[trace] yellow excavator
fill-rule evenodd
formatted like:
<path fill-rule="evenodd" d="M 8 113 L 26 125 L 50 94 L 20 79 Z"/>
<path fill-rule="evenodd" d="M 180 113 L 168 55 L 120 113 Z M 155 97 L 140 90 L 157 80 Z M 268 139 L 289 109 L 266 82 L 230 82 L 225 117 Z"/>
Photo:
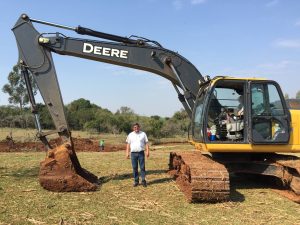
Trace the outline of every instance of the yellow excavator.
<path fill-rule="evenodd" d="M 217 76 L 212 79 L 208 76 L 202 76 L 195 66 L 181 55 L 165 48 L 156 41 L 136 36 L 125 37 L 104 33 L 80 26 L 71 27 L 30 18 L 27 14 L 22 14 L 12 29 L 16 38 L 19 52 L 19 64 L 25 80 L 40 139 L 46 146 L 48 150 L 46 159 L 41 163 L 39 179 L 42 186 L 46 189 L 52 191 L 93 191 L 97 189 L 97 177 L 81 167 L 74 150 L 71 135 L 65 115 L 62 98 L 51 52 L 148 71 L 161 76 L 169 80 L 178 94 L 178 98 L 191 119 L 191 128 L 189 134 L 189 140 L 198 151 L 170 153 L 169 169 L 190 202 L 206 201 L 211 202 L 226 201 L 230 199 L 230 173 L 241 173 L 262 175 L 276 177 L 297 195 L 300 195 L 300 161 L 298 157 L 286 154 L 300 152 L 300 110 L 288 109 L 279 85 L 274 81 L 255 78 L 238 78 L 223 76 Z M 48 133 L 43 131 L 39 121 L 38 112 L 29 79 L 30 70 L 57 129 Z M 94 40 L 68 37 L 60 33 L 40 33 L 34 28 L 33 23 L 37 23 L 74 31 L 79 34 L 93 36 Z M 54 148 L 50 144 L 46 136 L 55 132 L 61 137 L 61 146 Z"/>

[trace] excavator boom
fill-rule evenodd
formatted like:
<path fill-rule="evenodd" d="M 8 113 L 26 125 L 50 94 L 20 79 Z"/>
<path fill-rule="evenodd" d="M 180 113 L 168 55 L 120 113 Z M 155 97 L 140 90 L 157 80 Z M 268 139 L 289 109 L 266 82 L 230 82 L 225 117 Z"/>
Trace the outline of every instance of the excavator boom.
<path fill-rule="evenodd" d="M 161 47 L 157 42 L 153 42 L 146 39 L 141 39 L 137 40 L 104 33 L 81 27 L 73 28 L 32 19 L 24 14 L 19 19 L 13 29 L 17 42 L 19 50 L 19 62 L 32 72 L 37 83 L 40 92 L 48 108 L 58 132 L 61 133 L 68 129 L 68 127 L 63 109 L 63 103 L 51 52 L 83 58 L 151 72 L 159 75 L 171 81 L 179 96 L 179 99 L 190 116 L 193 109 L 195 99 L 197 95 L 200 83 L 204 81 L 200 72 L 186 59 L 177 53 Z M 34 28 L 32 22 L 38 22 L 63 28 L 76 31 L 80 34 L 92 35 L 104 39 L 108 39 L 114 42 L 73 38 L 67 37 L 59 33 L 57 33 L 52 36 L 41 34 Z"/>

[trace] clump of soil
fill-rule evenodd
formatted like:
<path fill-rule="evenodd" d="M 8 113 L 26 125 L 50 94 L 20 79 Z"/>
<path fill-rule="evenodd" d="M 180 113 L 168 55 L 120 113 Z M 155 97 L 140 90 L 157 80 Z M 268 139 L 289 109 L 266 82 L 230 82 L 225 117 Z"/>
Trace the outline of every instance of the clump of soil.
<path fill-rule="evenodd" d="M 271 189 L 275 192 L 288 199 L 299 204 L 300 204 L 300 196 L 295 194 L 293 191 L 289 190 L 283 190 Z"/>
<path fill-rule="evenodd" d="M 97 188 L 97 184 L 98 178 L 94 175 L 81 167 L 75 152 L 71 147 L 71 143 L 67 143 L 62 145 L 48 151 L 45 160 L 40 163 L 39 181 L 42 187 L 48 190 L 53 191 L 59 192 L 84 191 L 95 191 Z"/>

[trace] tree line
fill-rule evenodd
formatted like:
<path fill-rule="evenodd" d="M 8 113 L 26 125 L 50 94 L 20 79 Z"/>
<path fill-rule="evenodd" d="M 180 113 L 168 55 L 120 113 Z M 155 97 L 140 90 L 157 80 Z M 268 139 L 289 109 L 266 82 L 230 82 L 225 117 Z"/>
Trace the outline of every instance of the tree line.
<path fill-rule="evenodd" d="M 82 98 L 72 102 L 64 107 L 65 109 L 67 119 L 70 129 L 75 130 L 82 130 L 106 133 L 118 134 L 123 132 L 128 133 L 131 131 L 131 127 L 134 122 L 139 122 L 147 133 L 155 138 L 166 137 L 171 137 L 175 135 L 181 135 L 187 133 L 189 124 L 189 118 L 187 114 L 183 109 L 175 113 L 171 118 L 156 116 L 141 116 L 137 114 L 131 109 L 125 106 L 122 107 L 114 113 L 95 104 L 93 104 L 88 100 Z M 8 101 L 13 105 L 4 106 L 0 106 L 0 127 L 31 128 L 35 128 L 35 122 L 29 107 L 25 107 L 29 104 L 29 97 L 26 88 L 25 81 L 18 65 L 14 65 L 11 72 L 8 75 L 8 83 L 2 87 L 2 92 L 9 94 Z M 53 122 L 46 106 L 42 104 L 37 104 L 41 125 L 43 129 L 55 129 Z M 37 86 L 33 78 L 31 73 L 29 73 L 29 79 L 31 83 L 32 89 L 34 96 L 37 92 Z"/>
<path fill-rule="evenodd" d="M 150 136 L 155 138 L 172 137 L 176 135 L 185 135 L 188 131 L 190 120 L 184 109 L 174 113 L 173 117 L 147 116 L 142 116 L 135 113 L 131 108 L 124 106 L 119 109 L 114 113 L 93 103 L 86 99 L 80 98 L 65 106 L 66 117 L 71 130 L 82 130 L 100 133 L 110 133 L 114 134 L 127 133 L 131 132 L 131 127 L 133 123 L 138 122 L 141 124 L 143 130 Z M 31 128 L 35 128 L 35 124 L 33 116 L 29 107 L 23 107 L 21 111 L 20 107 L 9 105 L 7 106 L 0 106 L 0 127 Z M 55 129 L 55 128 L 48 110 L 44 104 L 38 104 L 38 107 L 40 122 L 43 129 Z"/>
<path fill-rule="evenodd" d="M 118 134 L 123 132 L 128 133 L 131 131 L 131 127 L 134 122 L 139 122 L 148 134 L 156 138 L 169 137 L 186 134 L 188 131 L 190 120 L 186 112 L 182 109 L 174 114 L 172 117 L 150 116 L 151 117 L 137 115 L 131 108 L 124 106 L 122 107 L 114 113 L 95 104 L 93 104 L 88 100 L 80 98 L 65 106 L 66 117 L 71 130 L 81 130 L 92 131 L 100 133 L 109 133 Z M 2 87 L 2 91 L 9 95 L 8 102 L 14 105 L 0 106 L 0 127 L 31 128 L 35 128 L 35 123 L 30 108 L 26 107 L 30 101 L 26 89 L 25 82 L 21 74 L 19 65 L 15 65 L 8 76 L 8 83 Z M 55 128 L 50 115 L 45 105 L 41 104 L 37 104 L 41 125 L 43 129 L 55 129 Z M 31 74 L 29 72 L 29 77 L 33 91 L 34 96 L 37 92 L 37 86 Z M 296 95 L 296 99 L 300 99 L 300 91 L 298 91 Z M 289 98 L 288 94 L 285 94 L 285 99 Z"/>

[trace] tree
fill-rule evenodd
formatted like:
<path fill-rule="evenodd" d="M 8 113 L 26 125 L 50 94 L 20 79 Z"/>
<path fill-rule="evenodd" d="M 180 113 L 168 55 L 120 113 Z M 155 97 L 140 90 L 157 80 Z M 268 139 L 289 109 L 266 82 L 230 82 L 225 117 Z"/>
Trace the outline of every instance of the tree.
<path fill-rule="evenodd" d="M 97 109 L 101 109 L 101 108 L 94 104 L 90 103 L 90 101 L 82 98 L 75 100 L 68 105 L 67 108 L 67 118 L 69 122 L 69 124 L 72 129 L 79 130 L 84 128 L 86 122 L 89 122 L 95 119 L 95 113 Z"/>
<path fill-rule="evenodd" d="M 22 77 L 20 69 L 18 65 L 15 65 L 10 73 L 9 72 L 8 79 L 8 84 L 5 84 L 2 89 L 3 92 L 8 94 L 9 95 L 8 102 L 12 104 L 19 105 L 20 109 L 22 110 L 25 105 L 29 103 L 29 97 L 27 92 L 24 78 Z M 29 72 L 29 76 L 31 83 L 34 96 L 37 92 L 37 88 L 36 84 L 33 80 L 31 75 Z"/>
<path fill-rule="evenodd" d="M 126 106 L 121 106 L 123 107 L 119 107 L 121 108 L 117 110 L 116 114 L 128 114 L 132 115 L 136 113 L 133 112 L 135 111 L 130 108 Z"/>
<path fill-rule="evenodd" d="M 113 127 L 114 123 L 114 119 L 113 115 L 109 110 L 105 109 L 97 109 L 94 114 L 94 118 L 91 120 L 85 122 L 84 125 L 84 129 L 87 130 L 94 130 L 98 132 L 102 132 L 107 133 L 112 132 L 111 128 Z"/>
<path fill-rule="evenodd" d="M 300 89 L 296 94 L 296 99 L 300 99 Z"/>
<path fill-rule="evenodd" d="M 96 106 L 90 103 L 90 101 L 83 98 L 81 98 L 76 100 L 75 100 L 71 102 L 68 106 L 68 109 L 72 112 L 73 112 L 84 109 L 89 109 L 95 107 L 96 107 Z"/>
<path fill-rule="evenodd" d="M 180 125 L 180 128 L 183 133 L 188 132 L 190 121 L 190 119 L 187 113 L 184 109 L 180 109 L 182 110 L 175 112 L 172 118 L 171 118 L 173 122 L 174 122 Z"/>
<path fill-rule="evenodd" d="M 123 106 L 119 108 L 115 114 L 115 118 L 116 120 L 115 125 L 119 128 L 120 132 L 124 132 L 127 133 L 131 132 L 131 128 L 133 123 L 139 121 L 139 116 L 135 114 L 133 110 L 130 108 L 126 106 Z"/>
<path fill-rule="evenodd" d="M 41 126 L 45 129 L 55 129 L 55 127 L 49 111 L 47 107 L 43 104 L 39 103 L 37 105 L 40 121 Z"/>
<path fill-rule="evenodd" d="M 21 113 L 19 108 L 15 106 L 10 105 L 8 106 L 0 106 L 0 127 L 8 127 L 27 128 L 34 128 L 34 120 L 31 113 L 29 108 L 28 107 L 24 107 Z"/>
<path fill-rule="evenodd" d="M 158 116 L 151 116 L 150 119 L 149 123 L 150 125 L 150 130 L 148 131 L 149 135 L 151 135 L 156 138 L 159 138 L 161 135 L 161 128 L 162 128 L 164 123 L 162 119 Z"/>
<path fill-rule="evenodd" d="M 170 120 L 166 120 L 161 129 L 161 135 L 164 137 L 173 137 L 178 134 L 181 135 L 183 134 L 183 130 L 182 132 L 180 124 L 175 122 L 174 119 L 168 119 Z"/>
<path fill-rule="evenodd" d="M 188 120 L 189 120 L 189 118 L 187 113 L 184 109 L 180 109 L 182 110 L 175 112 L 172 118 L 179 121 Z"/>

